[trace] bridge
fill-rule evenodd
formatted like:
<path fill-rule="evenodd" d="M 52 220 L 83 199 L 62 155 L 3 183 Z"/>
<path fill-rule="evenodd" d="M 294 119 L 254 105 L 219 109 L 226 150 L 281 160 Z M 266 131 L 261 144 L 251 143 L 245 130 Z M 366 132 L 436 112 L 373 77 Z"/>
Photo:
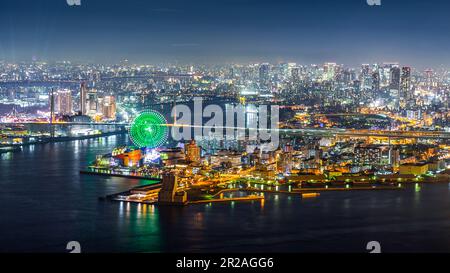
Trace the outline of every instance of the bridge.
<path fill-rule="evenodd" d="M 330 137 L 334 136 L 351 137 L 372 137 L 395 138 L 428 139 L 437 139 L 450 140 L 450 132 L 440 131 L 404 131 L 382 130 L 352 129 L 326 128 L 302 128 L 294 129 L 290 128 L 288 129 L 274 129 L 282 136 L 296 136 L 300 137 L 305 136 L 317 136 Z M 21 123 L 0 123 L 0 125 L 6 125 L 10 126 L 19 125 L 51 125 L 56 126 L 60 125 L 65 126 L 77 125 L 82 126 L 103 126 L 126 127 L 132 124 L 127 123 L 103 122 L 105 123 L 83 122 L 56 122 L 52 124 L 43 122 L 23 122 Z M 219 129 L 252 130 L 247 128 L 221 126 L 217 127 L 211 126 L 206 126 L 175 124 L 159 124 L 160 126 L 188 128 Z"/>
<path fill-rule="evenodd" d="M 62 79 L 40 80 L 24 80 L 4 81 L 0 81 L 0 87 L 4 86 L 25 85 L 31 86 L 50 85 L 63 85 L 80 84 L 81 82 L 98 81 L 105 81 L 128 80 L 134 80 L 157 79 L 190 79 L 199 76 L 194 74 L 176 74 L 160 72 L 154 72 L 147 74 L 143 75 L 129 76 L 119 76 L 101 77 L 97 80 L 80 78 L 81 79 Z"/>
<path fill-rule="evenodd" d="M 450 132 L 436 131 L 400 131 L 378 130 L 366 130 L 344 129 L 337 129 L 333 128 L 329 129 L 317 129 L 315 128 L 311 129 L 305 128 L 303 129 L 279 129 L 281 135 L 297 136 L 303 136 L 307 135 L 314 136 L 332 136 L 355 137 L 374 137 L 397 138 L 427 139 L 443 139 L 447 140 L 450 139 Z"/>

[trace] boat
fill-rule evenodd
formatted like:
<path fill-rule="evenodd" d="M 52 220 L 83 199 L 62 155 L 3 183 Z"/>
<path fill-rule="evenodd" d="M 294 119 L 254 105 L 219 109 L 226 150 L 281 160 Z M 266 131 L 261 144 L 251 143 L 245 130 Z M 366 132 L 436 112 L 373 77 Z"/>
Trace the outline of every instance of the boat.
<path fill-rule="evenodd" d="M 22 148 L 18 146 L 14 147 L 0 147 L 0 154 L 13 152 L 17 152 L 22 150 Z"/>
<path fill-rule="evenodd" d="M 304 198 L 315 198 L 320 196 L 320 193 L 303 193 L 302 196 Z"/>

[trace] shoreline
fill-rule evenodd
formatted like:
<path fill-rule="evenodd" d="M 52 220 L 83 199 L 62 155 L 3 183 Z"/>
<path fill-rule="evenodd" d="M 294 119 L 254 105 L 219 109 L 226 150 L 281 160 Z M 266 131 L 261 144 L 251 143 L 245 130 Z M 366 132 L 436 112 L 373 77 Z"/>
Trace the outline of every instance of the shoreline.
<path fill-rule="evenodd" d="M 122 174 L 103 173 L 96 172 L 94 171 L 84 170 L 80 170 L 80 174 L 89 175 L 105 176 L 116 177 L 127 178 L 131 179 L 144 180 L 158 181 L 160 182 L 163 180 L 160 178 L 150 177 L 138 176 Z"/>
<path fill-rule="evenodd" d="M 63 137 L 47 138 L 40 141 L 18 144 L 0 144 L 0 147 L 19 147 L 36 145 L 43 144 L 54 143 L 67 142 L 79 140 L 83 140 L 92 139 L 110 136 L 124 134 L 128 132 L 125 129 L 124 131 L 120 131 L 104 133 L 95 135 L 82 136 L 74 137 Z"/>

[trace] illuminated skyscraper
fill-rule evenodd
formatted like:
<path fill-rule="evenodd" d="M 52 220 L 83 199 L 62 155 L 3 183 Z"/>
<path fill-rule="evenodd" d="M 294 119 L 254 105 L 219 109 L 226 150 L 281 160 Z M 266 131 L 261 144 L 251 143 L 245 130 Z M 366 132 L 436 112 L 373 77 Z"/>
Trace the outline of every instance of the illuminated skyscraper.
<path fill-rule="evenodd" d="M 293 67 L 291 70 L 291 77 L 293 82 L 297 83 L 300 79 L 300 68 L 298 67 Z"/>
<path fill-rule="evenodd" d="M 104 117 L 104 118 L 109 119 L 113 119 L 113 121 L 116 117 L 116 106 L 115 97 L 113 96 L 106 96 L 103 98 L 102 105 L 102 113 Z"/>
<path fill-rule="evenodd" d="M 391 68 L 388 64 L 384 64 L 382 68 L 380 70 L 380 85 L 383 87 L 389 87 L 391 76 Z"/>
<path fill-rule="evenodd" d="M 397 66 L 392 66 L 390 70 L 390 87 L 391 93 L 396 93 L 394 94 L 398 95 L 400 88 L 400 68 Z"/>
<path fill-rule="evenodd" d="M 325 63 L 323 69 L 324 69 L 323 76 L 323 80 L 326 81 L 331 81 L 335 79 L 336 70 L 337 64 L 335 63 Z"/>
<path fill-rule="evenodd" d="M 70 90 L 60 90 L 56 93 L 55 100 L 55 111 L 60 114 L 63 115 L 71 115 L 73 111 L 73 109 L 72 94 Z"/>
<path fill-rule="evenodd" d="M 268 88 L 270 84 L 270 65 L 266 63 L 267 64 L 261 64 L 259 70 L 259 79 L 261 87 L 263 87 Z"/>
<path fill-rule="evenodd" d="M 80 110 L 82 115 L 86 115 L 87 113 L 86 105 L 87 101 L 87 92 L 86 83 L 84 82 L 81 83 L 80 92 L 80 100 L 79 104 Z"/>
<path fill-rule="evenodd" d="M 201 152 L 200 147 L 196 144 L 195 140 L 193 140 L 188 144 L 186 146 L 186 160 L 192 163 L 200 163 L 201 156 Z"/>
<path fill-rule="evenodd" d="M 55 97 L 54 90 L 52 87 L 50 95 L 50 123 L 54 123 L 55 121 Z"/>
<path fill-rule="evenodd" d="M 377 71 L 372 73 L 372 90 L 375 91 L 379 91 L 380 89 L 380 75 L 379 71 Z"/>
<path fill-rule="evenodd" d="M 409 67 L 404 67 L 402 68 L 401 79 L 400 100 L 400 104 L 401 108 L 405 108 L 409 103 L 412 103 L 413 99 L 413 95 L 411 87 L 411 68 Z"/>
<path fill-rule="evenodd" d="M 97 114 L 98 112 L 98 95 L 96 91 L 97 90 L 91 89 L 87 94 L 87 115 L 88 115 L 92 116 Z"/>
<path fill-rule="evenodd" d="M 368 64 L 364 64 L 362 65 L 361 74 L 361 78 L 362 88 L 363 90 L 367 90 L 372 88 L 372 77 L 370 73 L 370 65 Z"/>
<path fill-rule="evenodd" d="M 425 70 L 426 80 L 426 84 L 428 92 L 429 91 L 432 89 L 433 85 L 433 71 L 434 70 L 429 69 Z"/>

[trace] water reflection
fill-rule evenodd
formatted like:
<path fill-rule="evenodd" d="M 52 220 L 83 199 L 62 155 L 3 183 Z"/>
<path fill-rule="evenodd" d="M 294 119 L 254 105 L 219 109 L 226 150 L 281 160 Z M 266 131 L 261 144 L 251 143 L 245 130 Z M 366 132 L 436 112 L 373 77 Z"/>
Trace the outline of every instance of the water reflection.
<path fill-rule="evenodd" d="M 1 155 L 0 166 L 0 213 L 2 220 L 0 227 L 0 251 L 66 251 L 63 244 L 76 238 L 83 242 L 86 252 L 203 252 L 239 251 L 300 252 L 317 252 L 342 251 L 344 245 L 347 251 L 361 251 L 361 242 L 366 242 L 366 237 L 381 238 L 389 243 L 390 251 L 420 251 L 427 249 L 438 251 L 450 251 L 450 223 L 447 218 L 450 207 L 450 183 L 422 186 L 418 192 L 414 185 L 405 185 L 403 190 L 394 191 L 325 193 L 316 199 L 304 200 L 299 196 L 263 193 L 265 199 L 258 202 L 237 202 L 218 204 L 195 205 L 183 207 L 167 207 L 98 201 L 98 197 L 125 191 L 138 185 L 142 185 L 146 181 L 79 175 L 79 169 L 95 159 L 96 154 L 110 152 L 113 147 L 127 143 L 127 137 L 117 136 L 98 141 L 83 141 L 38 145 L 18 153 Z M 412 245 L 405 250 L 404 241 Z"/>

